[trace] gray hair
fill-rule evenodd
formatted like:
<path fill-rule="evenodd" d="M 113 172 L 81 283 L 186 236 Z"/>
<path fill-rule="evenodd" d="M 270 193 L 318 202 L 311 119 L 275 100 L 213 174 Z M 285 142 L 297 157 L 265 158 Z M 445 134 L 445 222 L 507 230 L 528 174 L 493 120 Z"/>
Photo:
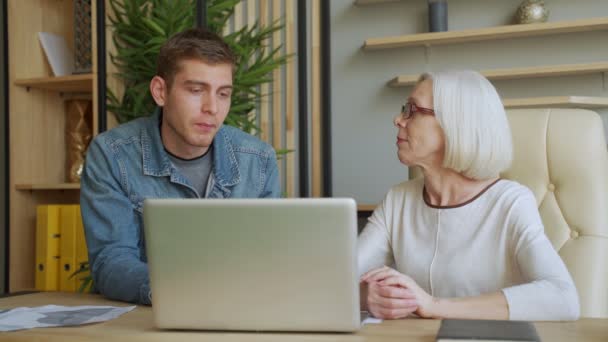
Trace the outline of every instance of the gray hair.
<path fill-rule="evenodd" d="M 467 70 L 430 73 L 422 74 L 418 82 L 431 79 L 433 88 L 433 101 L 437 119 L 444 132 L 445 140 L 445 154 L 443 162 L 443 166 L 454 170 L 469 178 L 478 180 L 494 178 L 510 167 L 513 154 L 513 148 L 511 132 L 502 101 L 493 85 L 483 76 L 477 72 Z"/>

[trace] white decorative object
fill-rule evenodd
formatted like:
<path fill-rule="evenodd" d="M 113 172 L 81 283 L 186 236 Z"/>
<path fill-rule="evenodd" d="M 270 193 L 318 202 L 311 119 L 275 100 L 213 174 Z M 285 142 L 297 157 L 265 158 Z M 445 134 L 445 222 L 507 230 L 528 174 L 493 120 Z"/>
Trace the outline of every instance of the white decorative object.
<path fill-rule="evenodd" d="M 548 18 L 549 12 L 545 5 L 543 0 L 526 0 L 521 3 L 516 12 L 515 17 L 515 22 L 518 24 L 522 24 L 539 23 L 546 22 Z"/>
<path fill-rule="evenodd" d="M 53 72 L 54 76 L 62 76 L 71 75 L 74 70 L 74 57 L 67 45 L 64 37 L 56 34 L 45 32 L 39 32 L 39 39 Z"/>

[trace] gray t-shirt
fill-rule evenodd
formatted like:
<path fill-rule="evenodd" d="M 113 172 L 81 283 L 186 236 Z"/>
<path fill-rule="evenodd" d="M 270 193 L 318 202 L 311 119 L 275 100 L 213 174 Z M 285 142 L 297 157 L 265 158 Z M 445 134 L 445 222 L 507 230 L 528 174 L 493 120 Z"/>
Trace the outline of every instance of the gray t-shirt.
<path fill-rule="evenodd" d="M 206 192 L 210 176 L 213 169 L 213 154 L 212 147 L 209 147 L 208 151 L 203 155 L 193 159 L 183 159 L 176 156 L 167 151 L 170 159 L 175 166 L 190 182 L 200 197 L 206 197 Z"/>

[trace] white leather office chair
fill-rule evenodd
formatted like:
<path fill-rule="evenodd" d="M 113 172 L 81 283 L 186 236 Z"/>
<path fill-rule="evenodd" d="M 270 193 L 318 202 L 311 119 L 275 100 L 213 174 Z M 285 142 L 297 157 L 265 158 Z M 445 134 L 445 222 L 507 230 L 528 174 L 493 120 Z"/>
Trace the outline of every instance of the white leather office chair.
<path fill-rule="evenodd" d="M 511 127 L 514 145 L 514 159 L 511 168 L 501 176 L 528 186 L 535 195 L 547 236 L 566 264 L 577 287 L 580 299 L 582 317 L 608 317 L 608 154 L 601 118 L 595 112 L 578 109 L 520 109 L 507 111 Z"/>
<path fill-rule="evenodd" d="M 602 121 L 597 113 L 580 109 L 518 109 L 507 111 L 513 137 L 514 149 L 514 158 L 511 168 L 500 177 L 514 180 L 528 187 L 535 195 L 546 234 L 570 271 L 580 296 L 581 317 L 608 317 L 608 155 Z M 422 176 L 419 168 L 410 168 L 410 179 Z"/>

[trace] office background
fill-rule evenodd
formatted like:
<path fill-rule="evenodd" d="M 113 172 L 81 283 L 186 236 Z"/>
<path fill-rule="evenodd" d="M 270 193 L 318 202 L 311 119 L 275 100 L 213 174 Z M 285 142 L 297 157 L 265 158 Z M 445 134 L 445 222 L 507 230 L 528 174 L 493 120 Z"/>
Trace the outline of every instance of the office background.
<path fill-rule="evenodd" d="M 399 48 L 376 51 L 361 50 L 364 39 L 427 32 L 427 2 L 423 0 L 403 0 L 358 7 L 353 0 L 245 0 L 238 6 L 230 25 L 230 31 L 261 19 L 268 21 L 283 17 L 287 28 L 277 34 L 272 44 L 283 43 L 283 53 L 298 53 L 286 67 L 277 72 L 279 81 L 264 90 L 271 94 L 265 105 L 265 119 L 260 115 L 260 125 L 265 127 L 263 138 L 278 148 L 295 149 L 281 163 L 283 187 L 287 196 L 315 196 L 354 197 L 359 204 L 373 205 L 379 202 L 390 186 L 407 178 L 407 170 L 396 158 L 395 137 L 396 131 L 391 122 L 412 87 L 389 88 L 387 82 L 399 74 L 418 74 L 425 71 L 457 68 L 486 69 L 541 66 L 602 61 L 608 53 L 605 30 L 534 37 L 426 47 Z M 494 82 L 504 98 L 565 95 L 608 96 L 608 73 L 596 73 L 563 77 L 531 78 Z M 449 0 L 449 30 L 489 27 L 509 24 L 521 0 L 488 1 L 480 0 Z M 552 0 L 545 2 L 550 11 L 549 21 L 555 21 L 608 16 L 608 1 L 600 0 Z M 30 204 L 47 201 L 46 192 L 18 191 L 7 181 L 7 133 L 0 141 L 0 190 L 4 196 L 0 200 L 0 220 L 7 221 L 7 193 L 11 192 L 16 200 Z M 16 254 L 12 260 L 21 260 L 24 265 L 32 264 L 33 224 L 33 211 L 20 209 L 12 229 L 25 237 L 17 242 L 25 248 L 13 248 Z M 5 285 L 8 228 L 3 223 L 0 227 L 0 253 L 0 287 Z M 71 200 L 77 193 L 70 190 L 48 191 L 61 200 Z M 7 118 L 9 113 L 4 109 L 0 114 L 0 132 L 8 133 Z M 39 71 L 28 66 L 18 77 L 39 77 Z M 0 67 L 6 68 L 6 38 L 2 46 Z M 26 176 L 22 182 L 39 181 L 46 175 Z M 5 92 L 0 92 L 0 105 L 6 110 Z M 29 106 L 30 100 L 36 93 L 25 94 L 23 103 Z M 332 54 L 324 55 L 323 46 L 329 42 Z M 608 112 L 605 108 L 597 111 L 603 116 L 605 127 Z M 0 73 L 4 81 L 0 87 L 6 88 L 4 68 Z M 303 89 L 306 93 L 302 104 L 299 94 Z M 6 22 L 0 26 L 4 38 Z M 111 32 L 107 31 L 106 42 L 111 40 Z M 304 17 L 300 9 L 301 4 L 305 5 Z M 4 1 L 1 9 L 5 12 L 7 5 Z M 302 32 L 306 41 L 298 40 Z M 113 72 L 108 61 L 108 73 Z M 327 80 L 325 70 L 331 70 Z M 14 88 L 23 93 L 23 88 Z"/>
<path fill-rule="evenodd" d="M 427 1 L 419 0 L 389 2 L 363 6 L 356 6 L 353 0 L 331 0 L 331 35 L 332 103 L 331 118 L 332 196 L 354 197 L 359 204 L 377 204 L 390 187 L 406 179 L 408 175 L 407 169 L 396 158 L 396 130 L 391 123 L 412 87 L 389 88 L 386 83 L 397 75 L 421 73 L 427 71 L 450 69 L 472 69 L 479 70 L 571 64 L 605 61 L 608 54 L 607 31 L 595 31 L 434 46 L 398 48 L 364 52 L 361 48 L 365 39 L 427 32 Z M 503 98 L 514 98 L 564 95 L 608 96 L 608 73 L 498 81 L 493 82 Z M 521 0 L 488 1 L 484 0 L 448 0 L 448 20 L 449 30 L 490 27 L 509 24 Z M 549 21 L 554 21 L 604 17 L 608 15 L 608 0 L 551 0 L 544 3 L 550 11 Z M 606 128 L 608 110 L 594 109 L 602 115 Z"/>
<path fill-rule="evenodd" d="M 79 183 L 65 180 L 65 100 L 74 97 L 91 98 L 93 109 L 89 125 L 94 135 L 117 124 L 113 115 L 106 115 L 105 99 L 107 86 L 117 97 L 121 97 L 120 85 L 115 76 L 116 69 L 108 55 L 114 51 L 112 32 L 108 17 L 113 15 L 109 0 L 91 1 L 91 22 L 93 66 L 90 74 L 70 75 L 58 80 L 53 75 L 37 37 L 38 32 L 52 32 L 64 36 L 69 47 L 74 37 L 74 18 L 75 0 L 39 0 L 35 2 L 12 0 L 8 4 L 7 19 L 8 44 L 7 57 L 10 67 L 7 84 L 11 107 L 5 111 L 11 125 L 5 128 L 6 136 L 10 136 L 9 157 L 5 171 L 10 170 L 11 175 L 6 186 L 10 216 L 6 240 L 2 245 L 7 247 L 9 255 L 8 290 L 15 291 L 33 288 L 36 206 L 47 204 L 76 204 L 79 197 Z M 322 32 L 319 28 L 319 12 L 329 3 L 319 0 L 243 0 L 236 7 L 225 34 L 258 21 L 268 23 L 280 20 L 285 26 L 283 30 L 275 32 L 268 43 L 269 48 L 280 48 L 282 53 L 294 54 L 288 65 L 274 72 L 274 82 L 259 90 L 269 95 L 256 111 L 258 123 L 263 129 L 262 138 L 278 149 L 294 150 L 279 162 L 284 195 L 290 197 L 323 195 L 321 174 L 323 169 L 322 158 L 324 146 L 320 140 L 322 126 L 321 107 L 322 91 L 320 85 L 321 80 L 320 53 Z"/>

